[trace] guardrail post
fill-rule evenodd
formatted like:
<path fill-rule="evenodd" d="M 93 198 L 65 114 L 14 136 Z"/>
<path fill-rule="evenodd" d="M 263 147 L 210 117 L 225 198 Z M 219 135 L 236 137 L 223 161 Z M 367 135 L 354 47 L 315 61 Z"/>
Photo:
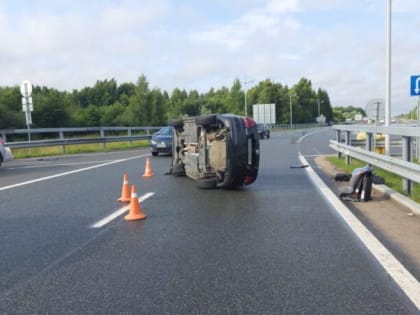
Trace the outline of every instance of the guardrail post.
<path fill-rule="evenodd" d="M 64 132 L 61 130 L 59 130 L 59 136 L 60 140 L 64 140 Z M 66 152 L 65 145 L 63 144 L 62 143 L 61 148 L 62 154 L 65 154 Z"/>
<path fill-rule="evenodd" d="M 132 132 L 131 128 L 128 128 L 127 132 L 127 136 L 130 137 L 132 136 Z M 132 140 L 129 140 L 128 143 L 128 144 L 131 148 L 132 142 Z"/>
<path fill-rule="evenodd" d="M 351 146 L 351 131 L 345 131 L 345 144 L 349 146 Z M 351 162 L 351 157 L 350 155 L 346 155 L 345 160 L 347 165 L 349 165 Z"/>
<path fill-rule="evenodd" d="M 369 151 L 372 151 L 373 149 L 373 133 L 366 133 L 366 141 L 365 145 L 366 145 L 365 149 Z"/>
<path fill-rule="evenodd" d="M 105 131 L 102 127 L 100 130 L 100 137 L 103 139 L 102 146 L 103 151 L 105 151 L 106 147 L 105 136 Z"/>
<path fill-rule="evenodd" d="M 412 138 L 408 136 L 403 136 L 402 139 L 402 157 L 404 161 L 410 162 L 412 161 L 411 154 Z M 403 178 L 403 190 L 406 194 L 410 195 L 412 191 L 412 181 L 407 179 Z"/>
<path fill-rule="evenodd" d="M 341 143 L 341 132 L 340 130 L 336 130 L 336 141 L 339 143 Z M 338 151 L 338 159 L 341 159 L 342 155 L 341 152 Z"/>

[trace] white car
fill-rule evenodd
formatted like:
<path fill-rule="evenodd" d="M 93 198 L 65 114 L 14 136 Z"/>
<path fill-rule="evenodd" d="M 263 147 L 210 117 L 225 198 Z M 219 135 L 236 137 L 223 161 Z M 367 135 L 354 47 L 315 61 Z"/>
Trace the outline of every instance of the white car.
<path fill-rule="evenodd" d="M 4 144 L 4 142 L 0 134 L 0 166 L 4 161 L 8 161 L 13 159 L 13 156 L 9 148 L 8 147 L 6 148 Z"/>

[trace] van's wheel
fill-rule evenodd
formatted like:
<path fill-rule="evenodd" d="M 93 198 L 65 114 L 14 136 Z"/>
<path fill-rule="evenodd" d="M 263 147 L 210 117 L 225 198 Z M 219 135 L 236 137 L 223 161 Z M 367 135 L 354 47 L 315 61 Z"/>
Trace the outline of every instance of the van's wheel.
<path fill-rule="evenodd" d="M 199 116 L 195 118 L 195 123 L 198 125 L 204 126 L 216 124 L 217 121 L 216 116 L 217 115 L 209 115 L 205 116 Z"/>
<path fill-rule="evenodd" d="M 197 184 L 198 188 L 203 189 L 209 189 L 216 188 L 217 186 L 217 179 L 211 178 L 207 178 L 205 179 L 199 179 L 197 180 Z"/>
<path fill-rule="evenodd" d="M 158 152 L 151 152 L 151 153 L 153 156 L 157 156 L 158 154 Z"/>

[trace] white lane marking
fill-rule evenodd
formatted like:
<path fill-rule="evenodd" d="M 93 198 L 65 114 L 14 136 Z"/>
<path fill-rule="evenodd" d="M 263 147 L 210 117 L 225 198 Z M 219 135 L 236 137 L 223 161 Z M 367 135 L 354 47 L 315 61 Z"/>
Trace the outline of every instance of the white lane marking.
<path fill-rule="evenodd" d="M 142 155 L 125 159 L 121 159 L 101 164 L 88 167 L 71 171 L 61 173 L 32 180 L 15 184 L 7 186 L 1 187 L 0 186 L 0 191 L 2 191 L 22 186 L 39 182 L 44 181 L 51 179 L 68 175 L 85 171 L 110 165 L 135 159 L 143 158 L 144 157 L 149 156 L 149 154 L 145 154 L 143 155 Z"/>
<path fill-rule="evenodd" d="M 333 207 L 344 220 L 356 235 L 382 266 L 413 303 L 420 309 L 420 284 L 417 280 L 384 246 L 352 213 L 328 187 L 320 178 L 310 166 L 305 168 L 314 184 L 321 192 L 326 199 L 331 203 Z M 307 160 L 302 155 L 298 155 L 302 164 L 308 164 Z"/>
<path fill-rule="evenodd" d="M 296 142 L 298 144 L 307 137 L 316 133 L 324 132 L 326 130 L 322 130 L 322 129 L 320 130 L 310 131 L 306 134 L 299 138 Z"/>
<path fill-rule="evenodd" d="M 100 228 L 107 224 L 124 213 L 129 210 L 130 205 L 128 205 L 121 208 L 110 215 L 99 221 L 91 226 L 91 228 Z M 147 199 L 151 197 L 155 194 L 154 192 L 150 192 L 148 193 L 147 193 L 138 198 L 139 202 L 140 203 Z"/>

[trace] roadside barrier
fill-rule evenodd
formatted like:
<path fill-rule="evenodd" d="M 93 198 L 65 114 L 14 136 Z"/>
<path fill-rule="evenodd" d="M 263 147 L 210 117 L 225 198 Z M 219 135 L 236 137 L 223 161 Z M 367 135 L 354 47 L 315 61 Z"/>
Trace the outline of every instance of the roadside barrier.
<path fill-rule="evenodd" d="M 124 217 L 125 221 L 140 220 L 146 219 L 147 215 L 142 212 L 137 193 L 136 188 L 137 187 L 133 184 L 131 187 L 131 199 L 129 209 L 129 214 Z"/>
<path fill-rule="evenodd" d="M 131 198 L 130 187 L 128 181 L 128 175 L 126 174 L 124 174 L 123 178 L 123 182 L 121 196 L 118 200 L 120 202 L 130 202 Z"/>

